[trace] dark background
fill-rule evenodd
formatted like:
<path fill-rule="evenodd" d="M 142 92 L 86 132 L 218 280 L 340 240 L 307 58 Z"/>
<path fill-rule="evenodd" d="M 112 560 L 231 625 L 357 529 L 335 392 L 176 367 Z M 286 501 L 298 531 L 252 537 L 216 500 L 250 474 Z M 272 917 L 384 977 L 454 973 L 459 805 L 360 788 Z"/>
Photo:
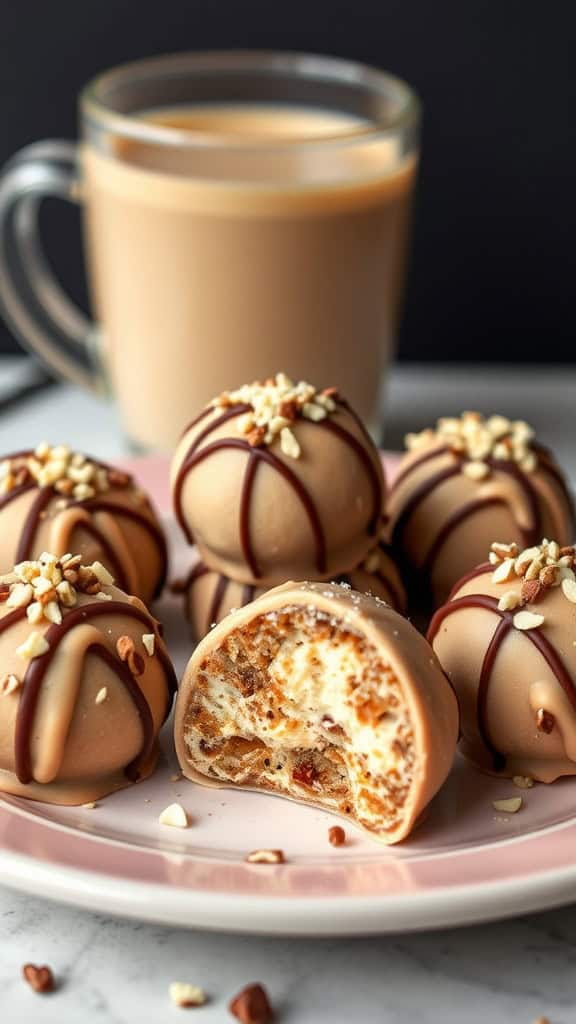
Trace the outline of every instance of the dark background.
<path fill-rule="evenodd" d="M 536 2 L 532 0 L 276 0 L 155 0 L 3 0 L 0 10 L 0 163 L 23 144 L 44 137 L 74 137 L 76 129 L 75 97 L 80 87 L 97 71 L 128 59 L 175 50 L 221 48 L 284 48 L 342 55 L 382 66 L 409 80 L 421 96 L 425 109 L 422 170 L 417 204 L 413 256 L 401 342 L 401 356 L 406 359 L 548 361 L 574 361 L 574 241 L 576 225 L 576 138 L 575 5 Z M 82 267 L 74 211 L 46 211 L 53 242 L 50 250 L 61 273 L 76 295 L 81 294 Z M 5 329 L 0 329 L 0 351 L 17 348 Z"/>

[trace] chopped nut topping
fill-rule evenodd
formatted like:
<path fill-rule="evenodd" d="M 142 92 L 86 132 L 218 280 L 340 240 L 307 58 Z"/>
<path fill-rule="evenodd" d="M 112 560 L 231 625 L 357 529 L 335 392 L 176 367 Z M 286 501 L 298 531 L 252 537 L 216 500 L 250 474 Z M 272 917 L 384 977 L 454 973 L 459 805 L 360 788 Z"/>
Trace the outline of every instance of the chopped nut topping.
<path fill-rule="evenodd" d="M 22 969 L 23 976 L 26 981 L 35 992 L 42 994 L 51 993 L 54 989 L 54 978 L 51 969 L 47 965 L 39 966 L 31 964 L 25 964 Z"/>
<path fill-rule="evenodd" d="M 0 680 L 0 695 L 7 696 L 15 692 L 20 686 L 21 682 L 17 676 L 13 674 L 5 674 Z"/>
<path fill-rule="evenodd" d="M 300 446 L 289 425 L 301 417 L 315 423 L 321 421 L 336 410 L 337 390 L 330 387 L 319 393 L 315 387 L 305 382 L 295 383 L 283 373 L 278 373 L 276 377 L 246 385 L 235 391 L 223 393 L 211 403 L 215 409 L 229 408 L 235 404 L 251 405 L 251 411 L 238 418 L 237 427 L 251 446 L 271 445 L 279 436 L 283 453 L 291 458 L 298 458 L 301 453 Z"/>
<path fill-rule="evenodd" d="M 534 779 L 528 776 L 523 776 L 517 775 L 512 778 L 513 783 L 517 788 L 524 789 L 528 789 L 533 788 L 534 784 Z"/>
<path fill-rule="evenodd" d="M 122 661 L 126 662 L 131 673 L 136 676 L 142 675 L 145 669 L 144 661 L 141 655 L 136 652 L 133 639 L 127 635 L 119 637 L 116 644 L 116 648 L 118 655 Z"/>
<path fill-rule="evenodd" d="M 106 687 L 102 687 L 96 695 L 95 699 L 95 703 L 98 705 L 106 701 L 108 695 L 108 691 Z"/>
<path fill-rule="evenodd" d="M 200 1006 L 206 1002 L 206 996 L 202 988 L 188 983 L 178 982 L 172 982 L 169 987 L 169 992 L 170 998 L 175 1005 L 184 1008 Z"/>
<path fill-rule="evenodd" d="M 243 1024 L 271 1024 L 273 1017 L 273 1013 L 267 993 L 263 986 L 259 984 L 250 984 L 238 993 L 231 1001 L 229 1005 L 229 1012 Z"/>
<path fill-rule="evenodd" d="M 459 417 L 442 418 L 437 421 L 435 428 L 428 428 L 417 434 L 408 434 L 404 440 L 409 451 L 420 450 L 441 442 L 462 459 L 462 472 L 473 480 L 481 481 L 488 476 L 498 461 L 514 461 L 524 473 L 534 472 L 539 462 L 530 445 L 535 433 L 525 421 L 511 421 L 501 415 L 493 415 L 486 419 L 477 412 L 465 412 Z"/>
<path fill-rule="evenodd" d="M 146 651 L 149 656 L 153 656 L 155 651 L 155 633 L 142 634 L 142 641 Z"/>
<path fill-rule="evenodd" d="M 513 798 L 502 799 L 493 801 L 492 804 L 496 811 L 508 813 L 512 814 L 516 813 L 521 809 L 523 802 L 521 797 L 511 797 Z"/>
<path fill-rule="evenodd" d="M 504 593 L 498 602 L 498 606 L 499 610 L 506 611 L 512 610 L 520 604 L 522 600 L 521 596 L 515 590 L 509 590 Z"/>
<path fill-rule="evenodd" d="M 85 809 L 89 809 L 91 810 L 96 808 L 97 806 L 96 802 L 92 801 L 85 803 L 81 806 Z"/>
<path fill-rule="evenodd" d="M 39 632 L 33 631 L 28 636 L 24 642 L 16 648 L 16 654 L 20 657 L 26 660 L 31 660 L 44 654 L 49 650 L 49 644 Z"/>
<path fill-rule="evenodd" d="M 520 611 L 515 614 L 513 620 L 513 624 L 515 628 L 522 631 L 526 631 L 540 627 L 544 621 L 544 616 L 526 611 Z"/>
<path fill-rule="evenodd" d="M 178 803 L 173 803 L 164 809 L 159 816 L 159 824 L 166 826 L 178 828 L 188 828 L 190 823 L 188 816 L 184 808 Z"/>
<path fill-rule="evenodd" d="M 346 834 L 344 830 L 341 826 L 331 826 L 328 831 L 328 835 L 329 841 L 332 846 L 337 847 L 344 845 L 346 840 Z"/>
<path fill-rule="evenodd" d="M 59 493 L 80 501 L 87 500 L 99 493 L 107 493 L 111 486 L 124 487 L 131 483 L 129 475 L 98 465 L 81 453 L 74 452 L 66 445 L 51 446 L 42 441 L 37 447 L 32 455 L 9 459 L 0 464 L 0 494 L 6 494 L 14 488 L 29 484 L 35 484 L 39 487 L 51 487 Z"/>
<path fill-rule="evenodd" d="M 511 610 L 518 604 L 534 603 L 544 597 L 548 590 L 561 586 L 564 597 L 576 604 L 576 547 L 561 547 L 557 542 L 544 538 L 540 544 L 519 552 L 516 544 L 508 545 L 494 542 L 489 553 L 489 562 L 494 568 L 491 579 L 495 583 L 509 582 L 515 578 L 522 581 L 519 599 L 514 603 L 514 591 L 510 590 L 500 599 L 498 607 L 502 610 Z M 533 626 L 521 625 L 516 628 L 534 628 Z"/>
<path fill-rule="evenodd" d="M 278 849 L 259 849 L 248 854 L 245 861 L 252 864 L 281 864 L 285 862 L 285 859 L 283 851 Z"/>

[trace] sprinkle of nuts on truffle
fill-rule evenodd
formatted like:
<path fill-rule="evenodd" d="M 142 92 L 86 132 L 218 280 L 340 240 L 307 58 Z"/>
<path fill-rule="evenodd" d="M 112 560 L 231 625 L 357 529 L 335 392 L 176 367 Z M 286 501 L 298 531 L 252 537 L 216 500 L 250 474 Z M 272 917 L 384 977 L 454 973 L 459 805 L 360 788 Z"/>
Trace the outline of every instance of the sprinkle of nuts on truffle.
<path fill-rule="evenodd" d="M 241 990 L 229 1003 L 229 1012 L 243 1024 L 271 1024 L 273 1017 L 273 1012 L 267 992 L 261 984 L 253 983 Z"/>
<path fill-rule="evenodd" d="M 496 800 L 492 802 L 493 807 L 496 811 L 500 812 L 513 814 L 518 812 L 522 808 L 523 801 L 521 797 L 513 797 L 509 798 Z"/>
<path fill-rule="evenodd" d="M 4 696 L 8 696 L 17 691 L 21 685 L 20 679 L 15 674 L 5 674 L 0 680 L 0 695 Z"/>
<path fill-rule="evenodd" d="M 95 703 L 98 705 L 105 702 L 108 696 L 108 691 L 106 687 L 102 687 L 97 693 L 95 699 Z"/>
<path fill-rule="evenodd" d="M 498 584 L 511 582 L 515 580 L 522 581 L 520 593 L 510 589 L 499 599 L 498 608 L 503 611 L 512 610 L 519 605 L 534 604 L 543 598 L 548 590 L 560 587 L 565 598 L 576 604 L 576 548 L 569 546 L 562 547 L 555 541 L 544 538 L 540 544 L 520 551 L 516 544 L 493 543 L 489 555 L 489 562 L 494 568 L 491 581 Z M 520 629 L 535 628 L 534 625 L 519 625 L 515 624 Z M 523 616 L 519 621 L 527 623 L 524 613 L 518 613 Z"/>
<path fill-rule="evenodd" d="M 30 963 L 23 966 L 22 973 L 25 980 L 36 993 L 45 994 L 52 992 L 55 986 L 52 970 L 47 965 L 39 966 Z"/>
<path fill-rule="evenodd" d="M 45 442 L 41 442 L 32 453 L 5 460 L 0 464 L 0 495 L 8 493 L 15 488 L 32 483 L 41 488 L 48 487 L 72 500 L 84 501 L 109 491 L 111 487 L 124 487 L 131 483 L 129 476 L 93 462 L 82 453 L 75 452 L 65 445 L 50 446 Z"/>
<path fill-rule="evenodd" d="M 100 587 L 114 581 L 107 570 L 98 561 L 89 566 L 81 566 L 81 556 L 66 554 L 59 557 L 44 551 L 37 560 L 27 560 L 17 564 L 8 582 L 7 609 L 25 609 L 28 622 L 34 626 L 57 624 L 62 622 L 64 610 L 75 606 L 80 593 L 108 599 L 110 595 L 105 594 Z M 18 655 L 28 660 L 40 656 L 48 650 L 48 644 L 41 633 L 33 630 L 17 650 Z"/>
<path fill-rule="evenodd" d="M 142 642 L 147 653 L 151 658 L 154 654 L 155 650 L 155 633 L 148 633 L 146 634 L 142 634 Z"/>
<path fill-rule="evenodd" d="M 521 631 L 526 631 L 540 627 L 544 621 L 544 616 L 526 611 L 520 611 L 515 614 L 513 620 L 513 624 L 515 628 Z"/>
<path fill-rule="evenodd" d="M 224 392 L 211 403 L 215 409 L 228 408 L 236 404 L 249 405 L 252 409 L 237 419 L 237 427 L 251 446 L 270 445 L 279 437 L 282 451 L 288 457 L 298 459 L 301 453 L 300 445 L 290 427 L 299 417 L 315 423 L 323 420 L 337 409 L 337 391 L 333 387 L 319 391 L 312 385 L 302 381 L 295 383 L 283 373 L 279 373 L 273 378 L 255 382 L 230 392 Z"/>
<path fill-rule="evenodd" d="M 188 816 L 184 808 L 178 803 L 173 803 L 164 809 L 159 816 L 159 824 L 170 827 L 181 828 L 188 828 L 190 823 Z"/>
<path fill-rule="evenodd" d="M 330 844 L 335 847 L 339 847 L 345 844 L 346 840 L 346 834 L 344 830 L 341 826 L 331 826 L 328 831 L 328 836 Z"/>
<path fill-rule="evenodd" d="M 542 732 L 545 734 L 549 734 L 553 731 L 555 724 L 555 719 L 553 715 L 543 708 L 538 708 L 536 715 L 536 723 L 538 731 Z"/>
<path fill-rule="evenodd" d="M 440 444 L 446 447 L 462 460 L 462 472 L 472 480 L 483 481 L 499 461 L 514 461 L 525 474 L 534 472 L 539 462 L 531 447 L 534 431 L 525 421 L 512 421 L 500 415 L 494 415 L 487 418 L 476 412 L 465 412 L 459 417 L 447 417 L 439 419 L 434 428 L 428 428 L 420 432 L 406 435 L 405 442 L 408 451 L 417 451 Z"/>
<path fill-rule="evenodd" d="M 169 994 L 170 998 L 175 1005 L 182 1008 L 187 1008 L 200 1006 L 205 1004 L 206 1000 L 206 996 L 202 988 L 188 983 L 178 982 L 172 982 L 169 987 Z"/>
<path fill-rule="evenodd" d="M 285 859 L 283 851 L 279 849 L 258 849 L 249 853 L 245 859 L 247 863 L 256 864 L 281 864 L 285 863 Z"/>

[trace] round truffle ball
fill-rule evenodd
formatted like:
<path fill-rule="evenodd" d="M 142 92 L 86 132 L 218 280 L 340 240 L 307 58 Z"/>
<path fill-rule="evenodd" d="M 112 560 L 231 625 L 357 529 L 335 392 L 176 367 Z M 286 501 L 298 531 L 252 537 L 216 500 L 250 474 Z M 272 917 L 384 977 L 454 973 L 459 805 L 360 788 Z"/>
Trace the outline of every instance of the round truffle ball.
<path fill-rule="evenodd" d="M 406 838 L 450 771 L 457 741 L 458 717 L 456 698 L 428 644 L 408 621 L 379 600 L 333 583 L 286 583 L 225 618 L 198 645 L 184 673 L 177 699 L 174 742 L 183 773 L 195 782 L 228 784 L 288 797 L 335 812 L 356 823 L 381 843 L 394 843 Z"/>
<path fill-rule="evenodd" d="M 0 791 L 58 804 L 80 804 L 94 800 L 151 774 L 157 760 L 157 734 L 169 711 L 177 683 L 158 624 L 138 598 L 130 597 L 107 581 L 111 578 L 100 563 L 83 567 L 78 556 L 61 560 L 44 553 L 38 561 L 28 561 L 17 566 L 14 573 L 0 578 Z"/>
<path fill-rule="evenodd" d="M 281 374 L 275 378 L 219 396 L 186 430 L 178 446 L 172 464 L 172 486 L 175 514 L 189 541 L 195 540 L 205 564 L 238 582 L 265 587 L 289 577 L 329 579 L 359 563 L 380 533 L 384 487 L 383 471 L 378 452 L 356 415 L 330 388 L 320 391 L 305 383 L 295 385 Z"/>
<path fill-rule="evenodd" d="M 524 547 L 536 544 L 544 536 L 555 536 L 562 545 L 574 540 L 574 509 L 564 476 L 550 453 L 535 441 L 532 429 L 522 421 L 513 422 L 501 416 L 482 417 L 476 413 L 465 413 L 459 418 L 439 420 L 435 429 L 406 437 L 408 452 L 402 461 L 388 500 L 389 536 L 401 552 L 407 573 L 413 576 L 414 599 L 420 603 L 437 605 L 445 601 L 451 588 L 463 574 L 482 560 L 494 537 L 516 542 Z"/>
<path fill-rule="evenodd" d="M 539 545 L 520 551 L 516 545 L 494 544 L 490 562 L 482 564 L 460 581 L 448 602 L 433 616 L 428 637 L 457 694 L 461 710 L 461 751 L 488 773 L 525 776 L 548 783 L 560 776 L 576 774 L 576 649 L 574 645 L 576 610 L 576 550 L 545 540 Z"/>
<path fill-rule="evenodd" d="M 73 551 L 81 554 L 84 562 L 99 561 L 108 568 L 120 588 L 139 597 L 147 604 L 160 593 L 165 580 L 167 560 L 165 538 L 156 514 L 148 498 L 125 472 L 76 452 L 64 445 L 52 446 L 42 443 L 37 449 L 6 456 L 0 466 L 0 571 L 8 572 L 16 562 L 37 558 L 44 550 L 60 555 Z"/>
<path fill-rule="evenodd" d="M 266 587 L 258 587 L 252 584 L 242 584 L 211 569 L 203 561 L 198 561 L 183 584 L 176 584 L 175 589 L 184 593 L 185 613 L 191 625 L 193 638 L 198 643 L 214 624 L 223 620 L 233 609 L 242 607 L 259 597 L 266 591 Z M 379 598 L 401 613 L 405 611 L 406 597 L 400 573 L 388 548 L 383 542 L 370 551 L 361 565 L 347 574 L 341 574 L 337 581 L 363 593 L 369 593 Z"/>

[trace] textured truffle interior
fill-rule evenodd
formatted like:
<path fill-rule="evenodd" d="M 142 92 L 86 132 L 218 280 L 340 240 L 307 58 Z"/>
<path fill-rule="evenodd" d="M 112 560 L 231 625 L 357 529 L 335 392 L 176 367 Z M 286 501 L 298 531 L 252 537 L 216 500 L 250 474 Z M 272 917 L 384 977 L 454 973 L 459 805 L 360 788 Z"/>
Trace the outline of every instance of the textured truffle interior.
<path fill-rule="evenodd" d="M 356 819 L 363 827 L 379 833 L 394 829 L 401 820 L 413 777 L 415 756 L 412 729 L 398 679 L 369 642 L 343 622 L 311 606 L 292 606 L 258 616 L 226 636 L 216 649 L 209 650 L 198 668 L 184 722 L 184 740 L 191 765 L 207 777 L 311 801 Z"/>

